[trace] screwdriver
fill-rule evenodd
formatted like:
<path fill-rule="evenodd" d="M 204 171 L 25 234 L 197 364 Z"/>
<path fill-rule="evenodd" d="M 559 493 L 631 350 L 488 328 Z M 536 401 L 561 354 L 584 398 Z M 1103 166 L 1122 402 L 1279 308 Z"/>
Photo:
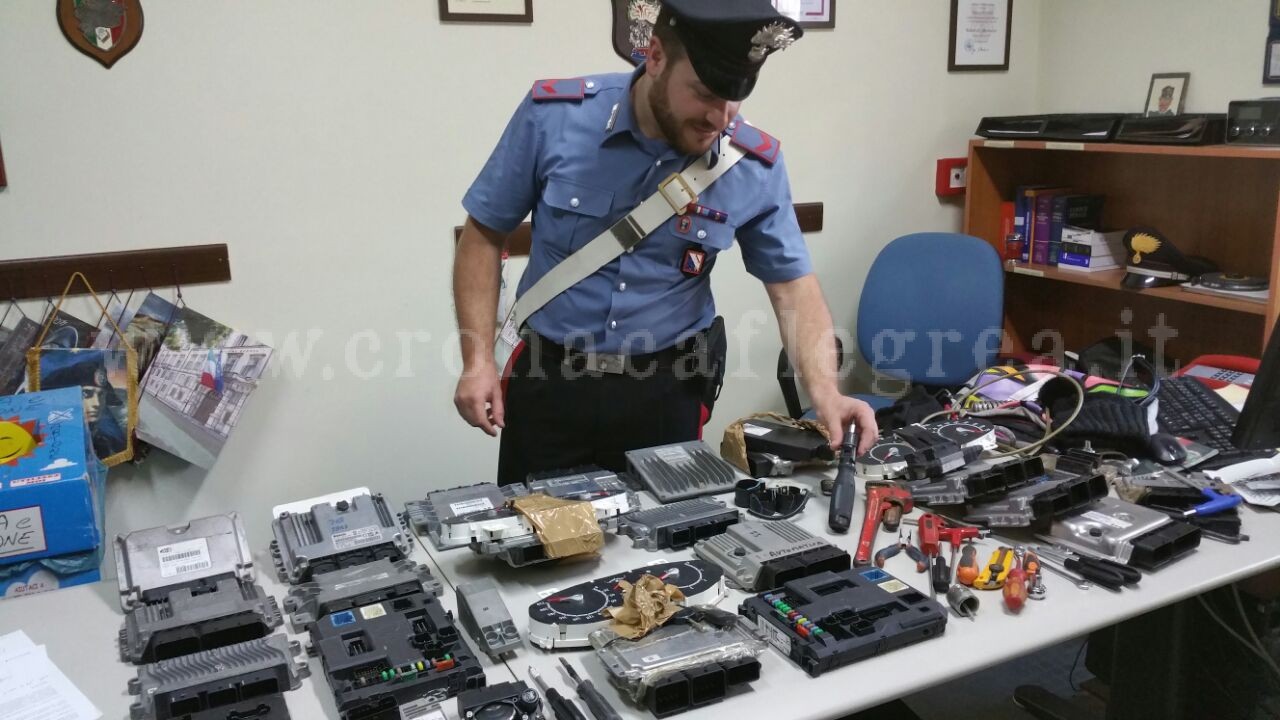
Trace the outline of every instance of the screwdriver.
<path fill-rule="evenodd" d="M 1026 602 L 1028 594 L 1027 587 L 1027 577 L 1024 569 L 1023 552 L 1020 548 L 1015 550 L 1014 563 L 1005 580 L 1002 590 L 1002 594 L 1005 606 L 1012 612 L 1016 614 L 1020 613 Z"/>
<path fill-rule="evenodd" d="M 959 583 L 963 585 L 972 586 L 980 571 L 977 562 L 977 547 L 971 542 L 965 544 L 961 550 L 961 556 L 956 566 L 956 578 Z"/>
<path fill-rule="evenodd" d="M 556 689 L 548 686 L 538 673 L 530 665 L 529 674 L 534 683 L 545 695 L 554 715 L 557 720 L 586 720 L 585 717 L 572 701 L 564 696 Z"/>
<path fill-rule="evenodd" d="M 560 661 L 574 683 L 579 697 L 587 707 L 596 720 L 621 720 L 620 716 L 597 689 L 591 681 L 580 677 L 563 656 Z"/>

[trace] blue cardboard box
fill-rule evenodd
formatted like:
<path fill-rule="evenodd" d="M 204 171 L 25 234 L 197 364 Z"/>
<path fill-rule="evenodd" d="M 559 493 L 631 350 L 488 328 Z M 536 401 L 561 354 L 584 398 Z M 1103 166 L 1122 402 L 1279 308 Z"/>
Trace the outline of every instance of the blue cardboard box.
<path fill-rule="evenodd" d="M 84 416 L 80 387 L 0 397 L 0 596 L 24 595 L 99 580 L 104 534 L 104 501 L 106 468 L 96 458 Z"/>

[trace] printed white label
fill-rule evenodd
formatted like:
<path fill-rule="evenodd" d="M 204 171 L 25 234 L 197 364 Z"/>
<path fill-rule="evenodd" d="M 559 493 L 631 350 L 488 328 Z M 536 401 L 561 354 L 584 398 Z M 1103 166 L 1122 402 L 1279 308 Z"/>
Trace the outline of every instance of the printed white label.
<path fill-rule="evenodd" d="M 418 699 L 404 704 L 399 707 L 400 716 L 401 720 L 446 720 L 446 716 L 438 704 L 424 699 Z"/>
<path fill-rule="evenodd" d="M 42 518 L 41 508 L 36 506 L 0 511 L 0 557 L 4 557 L 44 551 L 47 547 Z"/>
<path fill-rule="evenodd" d="M 641 662 L 646 663 L 653 663 L 658 661 L 662 659 L 662 656 L 658 654 L 653 654 L 645 656 L 641 657 Z"/>
<path fill-rule="evenodd" d="M 1011 148 L 1015 147 L 1015 142 L 1010 140 L 986 140 L 983 144 L 984 147 L 993 148 Z"/>
<path fill-rule="evenodd" d="M 682 463 L 691 461 L 691 457 L 683 447 L 676 446 L 674 447 L 659 448 L 654 451 L 658 458 L 668 464 Z"/>
<path fill-rule="evenodd" d="M 332 540 L 336 550 L 346 550 L 380 541 L 382 535 L 379 526 L 367 526 L 365 527 L 332 534 Z"/>
<path fill-rule="evenodd" d="M 461 516 L 476 512 L 493 509 L 492 504 L 488 498 L 477 498 L 475 499 L 453 503 L 449 505 L 451 512 L 456 516 Z"/>
<path fill-rule="evenodd" d="M 363 619 L 370 620 L 386 616 L 387 613 L 384 607 L 380 602 L 375 604 L 369 605 L 360 608 L 360 613 Z"/>
<path fill-rule="evenodd" d="M 157 547 L 161 577 L 168 578 L 180 574 L 210 569 L 212 563 L 206 538 L 197 539 Z"/>
<path fill-rule="evenodd" d="M 750 435 L 759 437 L 767 434 L 771 432 L 771 429 L 770 429 L 748 424 L 743 424 L 743 432 Z"/>
<path fill-rule="evenodd" d="M 765 615 L 757 615 L 757 625 L 761 635 L 771 644 L 785 655 L 789 656 L 791 651 L 791 639 L 780 629 L 770 622 Z"/>
<path fill-rule="evenodd" d="M 59 481 L 63 476 L 59 473 L 52 473 L 50 474 L 38 475 L 11 481 L 10 486 L 16 488 Z"/>
<path fill-rule="evenodd" d="M 1045 148 L 1049 150 L 1068 150 L 1081 151 L 1085 149 L 1084 143 L 1076 142 L 1045 142 Z"/>
<path fill-rule="evenodd" d="M 891 593 L 896 593 L 909 588 L 908 585 L 897 579 L 891 579 L 879 584 L 879 587 L 884 590 Z"/>
<path fill-rule="evenodd" d="M 1089 511 L 1082 514 L 1082 516 L 1110 527 L 1123 530 L 1132 527 L 1132 523 L 1126 522 L 1117 518 L 1095 511 Z"/>

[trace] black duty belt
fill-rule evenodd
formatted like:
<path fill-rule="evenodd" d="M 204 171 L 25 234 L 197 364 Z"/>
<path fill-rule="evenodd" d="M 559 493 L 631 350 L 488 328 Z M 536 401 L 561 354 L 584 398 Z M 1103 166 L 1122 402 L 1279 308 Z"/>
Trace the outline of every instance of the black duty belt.
<path fill-rule="evenodd" d="M 670 347 L 650 353 L 622 354 L 587 352 L 574 348 L 567 347 L 547 337 L 527 331 L 523 334 L 525 341 L 545 362 L 566 364 L 576 371 L 609 374 L 642 373 L 673 369 L 679 366 L 690 372 L 698 365 L 697 352 L 699 341 L 703 334 L 699 333 Z"/>

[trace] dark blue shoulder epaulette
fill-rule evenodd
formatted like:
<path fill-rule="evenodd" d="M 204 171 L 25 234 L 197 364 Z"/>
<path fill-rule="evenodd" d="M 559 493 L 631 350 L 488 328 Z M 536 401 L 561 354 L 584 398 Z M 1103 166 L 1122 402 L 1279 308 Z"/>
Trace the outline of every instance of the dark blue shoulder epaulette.
<path fill-rule="evenodd" d="M 730 138 L 731 143 L 771 166 L 777 159 L 780 151 L 780 141 L 767 133 L 747 123 L 739 118 Z"/>

